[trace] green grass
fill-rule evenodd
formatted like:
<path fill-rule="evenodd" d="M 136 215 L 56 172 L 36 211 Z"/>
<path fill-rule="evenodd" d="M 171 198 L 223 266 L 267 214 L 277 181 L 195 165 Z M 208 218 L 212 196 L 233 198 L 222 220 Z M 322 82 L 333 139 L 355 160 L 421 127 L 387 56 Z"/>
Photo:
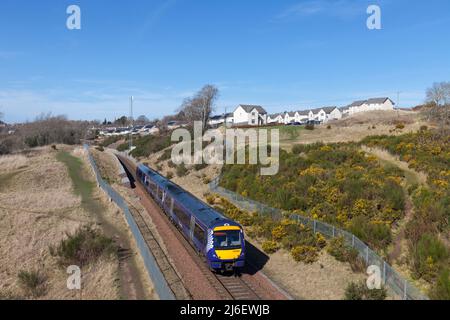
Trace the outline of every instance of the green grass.
<path fill-rule="evenodd" d="M 97 210 L 99 209 L 99 204 L 94 200 L 92 195 L 95 187 L 95 183 L 85 178 L 85 174 L 83 174 L 84 169 L 83 166 L 83 162 L 78 158 L 74 156 L 67 152 L 62 151 L 57 154 L 57 160 L 63 163 L 67 166 L 69 175 L 72 181 L 73 186 L 75 194 L 82 197 L 82 203 L 83 207 L 90 211 Z"/>

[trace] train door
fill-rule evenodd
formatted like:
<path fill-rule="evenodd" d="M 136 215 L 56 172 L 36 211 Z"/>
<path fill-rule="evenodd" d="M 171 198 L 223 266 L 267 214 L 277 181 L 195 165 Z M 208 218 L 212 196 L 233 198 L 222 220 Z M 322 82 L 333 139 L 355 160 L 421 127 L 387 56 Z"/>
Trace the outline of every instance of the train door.
<path fill-rule="evenodd" d="M 189 239 L 193 242 L 194 235 L 195 223 L 195 219 L 194 215 L 191 215 L 190 227 L 189 234 Z"/>

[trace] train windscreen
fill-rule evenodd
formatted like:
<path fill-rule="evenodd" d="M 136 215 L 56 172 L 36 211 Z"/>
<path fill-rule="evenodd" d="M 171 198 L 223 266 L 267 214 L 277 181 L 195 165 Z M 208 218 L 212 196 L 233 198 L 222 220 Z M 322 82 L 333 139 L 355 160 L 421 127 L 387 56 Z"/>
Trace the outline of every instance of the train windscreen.
<path fill-rule="evenodd" d="M 241 232 L 238 230 L 229 230 L 225 231 L 220 231 L 214 232 L 214 248 L 217 249 L 221 250 L 236 249 L 241 248 Z"/>

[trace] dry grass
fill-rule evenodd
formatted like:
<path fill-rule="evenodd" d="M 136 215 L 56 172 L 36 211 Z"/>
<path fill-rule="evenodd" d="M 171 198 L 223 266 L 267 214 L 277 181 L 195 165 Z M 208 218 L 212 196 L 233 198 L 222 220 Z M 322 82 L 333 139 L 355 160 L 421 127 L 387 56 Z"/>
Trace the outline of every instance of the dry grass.
<path fill-rule="evenodd" d="M 73 194 L 72 185 L 65 165 L 56 160 L 56 152 L 48 148 L 42 148 L 38 151 L 29 153 L 25 156 L 16 156 L 2 159 L 2 169 L 6 167 L 9 173 L 17 171 L 13 179 L 8 182 L 7 188 L 0 190 L 0 296 L 18 298 L 33 298 L 23 291 L 18 278 L 19 270 L 34 270 L 44 273 L 47 277 L 45 294 L 39 299 L 116 299 L 120 296 L 117 283 L 118 265 L 117 258 L 103 258 L 81 270 L 83 288 L 82 292 L 69 291 L 66 287 L 67 275 L 64 269 L 59 266 L 56 259 L 50 255 L 49 246 L 55 245 L 65 238 L 67 233 L 73 233 L 83 225 L 96 223 L 94 217 L 81 206 L 81 199 Z M 16 164 L 18 158 L 22 164 Z M 23 169 L 23 162 L 27 167 Z"/>
<path fill-rule="evenodd" d="M 293 144 L 309 144 L 319 142 L 329 143 L 348 142 L 357 142 L 368 136 L 375 135 L 397 135 L 409 132 L 414 132 L 420 129 L 421 125 L 426 125 L 431 126 L 431 124 L 424 121 L 419 113 L 405 111 L 393 112 L 385 111 L 374 111 L 355 115 L 338 121 L 329 122 L 331 129 L 327 129 L 327 125 L 316 126 L 315 130 L 311 131 L 307 130 L 303 130 L 298 138 L 286 142 L 282 141 L 281 146 L 289 151 Z M 396 123 L 403 123 L 406 127 L 402 130 L 396 130 Z"/>
<path fill-rule="evenodd" d="M 26 156 L 22 155 L 8 155 L 4 156 L 0 156 L 0 172 L 10 172 L 18 169 L 27 166 L 28 162 L 28 160 Z"/>

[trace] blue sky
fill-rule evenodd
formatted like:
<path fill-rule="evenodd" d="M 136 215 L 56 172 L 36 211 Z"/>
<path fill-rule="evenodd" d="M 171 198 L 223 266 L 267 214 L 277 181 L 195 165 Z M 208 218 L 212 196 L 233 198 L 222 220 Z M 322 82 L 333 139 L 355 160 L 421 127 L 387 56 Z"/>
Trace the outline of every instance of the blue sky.
<path fill-rule="evenodd" d="M 184 99 L 208 83 L 218 85 L 221 94 L 217 104 L 217 112 L 221 114 L 226 106 L 230 110 L 240 103 L 264 105 L 269 112 L 303 109 L 327 105 L 344 105 L 359 99 L 388 95 L 396 100 L 397 91 L 401 91 L 401 106 L 420 104 L 425 99 L 425 91 L 434 81 L 450 81 L 450 0 L 413 1 L 401 0 L 308 0 L 304 1 L 202 0 L 81 0 L 39 0 L 1 0 L 0 5 L 0 109 L 8 122 L 32 120 L 41 112 L 66 115 L 73 119 L 113 119 L 127 113 L 129 95 L 135 95 L 135 113 L 154 118 L 173 112 Z M 66 28 L 66 8 L 72 4 L 80 5 L 82 15 L 82 30 L 71 31 Z M 366 26 L 367 15 L 366 10 L 369 4 L 380 5 L 382 12 L 382 30 L 368 30 Z"/>

